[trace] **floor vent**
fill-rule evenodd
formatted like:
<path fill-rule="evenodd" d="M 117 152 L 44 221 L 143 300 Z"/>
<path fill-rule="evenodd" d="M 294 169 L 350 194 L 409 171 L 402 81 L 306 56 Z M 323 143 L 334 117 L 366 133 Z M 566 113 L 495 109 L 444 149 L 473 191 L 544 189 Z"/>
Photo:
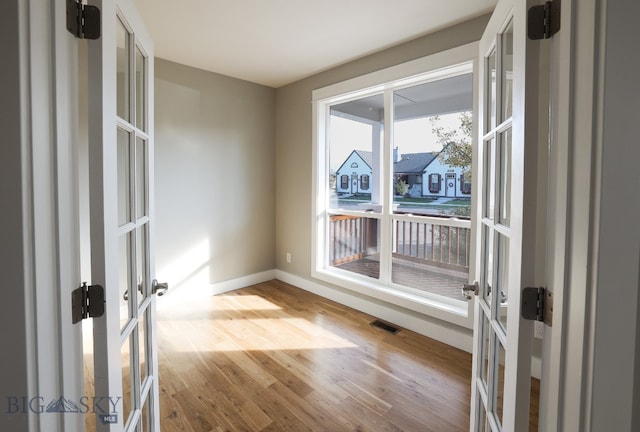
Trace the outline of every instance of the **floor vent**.
<path fill-rule="evenodd" d="M 401 330 L 387 323 L 383 322 L 379 320 L 374 321 L 369 324 L 371 325 L 391 333 L 394 334 L 398 333 Z"/>

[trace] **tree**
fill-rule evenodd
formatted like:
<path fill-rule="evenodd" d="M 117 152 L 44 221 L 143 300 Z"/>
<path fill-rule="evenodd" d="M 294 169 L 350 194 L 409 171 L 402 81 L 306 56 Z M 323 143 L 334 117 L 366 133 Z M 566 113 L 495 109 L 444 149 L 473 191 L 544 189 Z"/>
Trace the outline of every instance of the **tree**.
<path fill-rule="evenodd" d="M 460 127 L 456 129 L 452 129 L 446 130 L 443 126 L 439 124 L 440 116 L 435 116 L 430 119 L 432 126 L 432 131 L 436 136 L 438 142 L 442 145 L 443 149 L 439 156 L 441 162 L 454 167 L 461 167 L 466 178 L 471 178 L 472 154 L 472 129 L 473 125 L 471 111 L 460 112 Z"/>

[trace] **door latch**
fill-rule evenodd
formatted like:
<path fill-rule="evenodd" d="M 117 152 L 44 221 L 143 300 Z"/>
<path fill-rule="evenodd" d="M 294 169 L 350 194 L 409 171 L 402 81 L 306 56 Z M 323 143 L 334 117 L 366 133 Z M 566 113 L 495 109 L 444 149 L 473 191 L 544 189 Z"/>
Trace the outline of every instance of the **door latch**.
<path fill-rule="evenodd" d="M 479 294 L 479 285 L 477 281 L 473 281 L 475 282 L 472 284 L 464 284 L 462 288 L 461 289 L 462 296 L 467 300 L 471 300 L 474 296 L 478 296 Z"/>
<path fill-rule="evenodd" d="M 159 283 L 155 278 L 152 283 L 152 294 L 156 294 L 159 296 L 163 296 L 169 288 L 167 283 Z"/>

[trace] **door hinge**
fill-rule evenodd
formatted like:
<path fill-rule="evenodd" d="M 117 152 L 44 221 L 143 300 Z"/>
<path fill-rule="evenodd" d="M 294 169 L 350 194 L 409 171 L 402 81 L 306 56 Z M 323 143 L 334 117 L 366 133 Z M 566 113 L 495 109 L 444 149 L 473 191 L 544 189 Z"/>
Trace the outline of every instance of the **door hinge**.
<path fill-rule="evenodd" d="M 541 287 L 528 287 L 523 289 L 522 293 L 521 314 L 524 319 L 540 321 L 549 326 L 552 326 L 553 316 L 553 293 L 545 288 Z"/>
<path fill-rule="evenodd" d="M 561 12 L 561 0 L 551 0 L 541 5 L 533 6 L 528 10 L 527 29 L 529 39 L 534 40 L 546 39 L 550 38 L 560 30 Z"/>
<path fill-rule="evenodd" d="M 87 286 L 86 281 L 82 286 L 76 289 L 72 293 L 72 323 L 76 323 L 90 317 L 93 318 L 103 316 L 105 309 L 105 301 L 104 288 L 99 285 L 93 285 Z"/>
<path fill-rule="evenodd" d="M 67 30 L 76 37 L 82 39 L 99 39 L 101 30 L 101 18 L 100 9 L 96 6 L 83 4 L 81 0 L 66 0 Z"/>

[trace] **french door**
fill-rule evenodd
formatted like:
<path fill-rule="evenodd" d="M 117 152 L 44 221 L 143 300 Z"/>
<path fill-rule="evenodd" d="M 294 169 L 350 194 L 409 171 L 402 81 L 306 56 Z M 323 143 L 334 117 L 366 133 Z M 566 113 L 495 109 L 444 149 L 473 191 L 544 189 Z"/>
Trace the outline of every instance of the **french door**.
<path fill-rule="evenodd" d="M 520 318 L 520 303 L 523 269 L 523 245 L 523 217 L 526 127 L 525 122 L 527 104 L 525 78 L 527 64 L 526 15 L 526 2 L 510 0 L 499 1 L 480 42 L 479 63 L 478 156 L 476 190 L 479 203 L 476 216 L 478 242 L 480 246 L 479 261 L 477 265 L 478 295 L 475 306 L 471 426 L 471 431 L 528 431 L 532 325 Z"/>
<path fill-rule="evenodd" d="M 89 42 L 89 139 L 90 150 L 91 264 L 93 282 L 105 286 L 105 315 L 94 320 L 94 360 L 96 397 L 109 397 L 116 402 L 108 414 L 100 412 L 96 421 L 97 431 L 159 431 L 158 373 L 155 319 L 155 293 L 159 286 L 154 280 L 153 149 L 153 44 L 131 0 L 97 0 L 90 3 L 100 8 L 102 17 L 101 38 Z"/>

